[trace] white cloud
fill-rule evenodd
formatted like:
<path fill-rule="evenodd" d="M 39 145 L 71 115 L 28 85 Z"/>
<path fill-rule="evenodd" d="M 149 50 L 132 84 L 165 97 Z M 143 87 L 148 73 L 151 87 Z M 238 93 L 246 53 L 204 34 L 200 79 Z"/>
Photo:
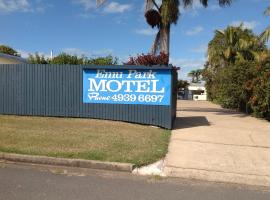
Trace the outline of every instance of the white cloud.
<path fill-rule="evenodd" d="M 258 23 L 260 22 L 254 21 L 256 20 L 248 21 L 243 21 L 237 20 L 239 21 L 234 21 L 229 24 L 232 26 L 240 26 L 238 25 L 243 24 L 243 27 L 247 29 L 253 29 L 260 24 Z"/>
<path fill-rule="evenodd" d="M 122 13 L 131 9 L 131 4 L 123 4 L 113 1 L 109 3 L 102 6 L 103 10 L 102 8 L 103 13 Z M 78 4 L 82 6 L 83 6 L 86 11 L 93 10 L 97 8 L 96 1 L 97 0 L 73 0 L 71 1 L 75 4 Z M 88 18 L 88 15 L 82 15 L 82 17 L 87 18 Z"/>
<path fill-rule="evenodd" d="M 49 8 L 54 6 L 51 4 L 44 3 L 43 0 L 37 0 L 35 1 L 30 4 L 30 1 L 28 0 L 0 0 L 0 14 L 2 13 L 7 14 L 5 13 L 20 12 L 37 12 L 41 13 L 45 11 L 48 7 Z"/>
<path fill-rule="evenodd" d="M 113 50 L 111 49 L 103 49 L 91 51 L 84 50 L 79 48 L 75 48 L 71 47 L 72 48 L 64 48 L 59 52 L 54 52 L 54 56 L 57 56 L 58 54 L 63 52 L 72 55 L 82 56 L 91 57 L 98 57 L 111 55 L 113 54 Z M 34 55 L 36 52 L 32 52 L 24 50 L 17 50 L 20 54 L 22 58 L 28 58 L 30 53 L 31 54 Z M 50 52 L 45 53 L 43 52 L 37 52 L 40 55 L 44 55 L 45 58 L 50 58 Z"/>
<path fill-rule="evenodd" d="M 185 31 L 185 34 L 189 36 L 196 35 L 200 33 L 204 30 L 204 28 L 200 26 L 195 26 L 197 27 L 193 27 L 192 29 Z"/>
<path fill-rule="evenodd" d="M 114 51 L 112 50 L 114 49 L 99 49 L 101 50 L 96 50 L 90 53 L 90 57 L 96 57 L 105 56 L 112 55 Z"/>
<path fill-rule="evenodd" d="M 200 45 L 200 46 L 190 49 L 191 52 L 198 53 L 206 53 L 208 46 L 209 45 Z"/>
<path fill-rule="evenodd" d="M 199 12 L 204 9 L 208 11 L 217 11 L 221 9 L 221 8 L 217 2 L 209 2 L 208 6 L 206 8 L 201 4 L 200 0 L 193 0 L 193 4 L 190 6 L 186 8 L 185 9 L 183 5 L 180 5 L 180 13 L 184 15 L 188 14 L 189 15 L 193 17 L 195 17 L 199 16 Z"/>
<path fill-rule="evenodd" d="M 117 2 L 111 2 L 107 5 L 106 5 L 103 11 L 106 13 L 122 13 L 131 9 L 131 4 L 121 4 Z"/>
<path fill-rule="evenodd" d="M 18 11 L 21 11 L 26 12 L 32 9 L 31 8 L 29 1 L 28 3 L 28 0 L 0 0 L 0 12 L 7 13 Z"/>
<path fill-rule="evenodd" d="M 199 59 L 195 59 L 177 58 L 171 58 L 170 61 L 170 63 L 177 67 L 179 67 L 181 68 L 178 75 L 180 79 L 188 80 L 190 79 L 187 75 L 190 71 L 196 69 L 200 69 L 204 68 L 204 63 L 205 65 L 206 60 L 205 58 Z"/>
<path fill-rule="evenodd" d="M 90 10 L 96 8 L 96 1 L 94 0 L 73 0 L 73 3 L 79 4 L 83 6 L 85 9 L 86 10 Z"/>
<path fill-rule="evenodd" d="M 78 14 L 78 17 L 86 19 L 91 19 L 89 18 L 93 19 L 96 18 L 96 15 L 95 15 L 91 13 L 80 13 L 82 14 Z"/>
<path fill-rule="evenodd" d="M 157 30 L 149 28 L 144 28 L 146 29 L 137 29 L 135 32 L 138 34 L 149 36 L 155 35 L 157 32 Z"/>
<path fill-rule="evenodd" d="M 68 54 L 82 56 L 80 55 L 85 55 L 85 56 L 89 54 L 89 52 L 83 50 L 78 48 L 64 48 L 62 51 Z"/>
<path fill-rule="evenodd" d="M 215 11 L 219 10 L 222 8 L 217 4 L 211 4 L 213 5 L 209 5 L 207 8 L 208 10 Z"/>
<path fill-rule="evenodd" d="M 110 55 L 114 52 L 113 51 L 112 49 L 103 49 L 92 51 L 84 50 L 79 48 L 75 48 L 71 47 L 73 48 L 66 48 L 62 49 L 62 52 L 68 53 L 68 54 L 80 56 L 93 57 L 97 57 Z"/>
<path fill-rule="evenodd" d="M 205 60 L 206 59 L 190 59 L 180 58 L 176 59 L 174 58 L 170 58 L 170 63 L 171 63 L 177 67 L 186 68 L 192 68 L 190 67 L 195 68 L 193 67 L 202 68 L 204 66 Z"/>
<path fill-rule="evenodd" d="M 32 53 L 22 50 L 17 50 L 17 51 L 21 56 L 23 58 L 27 58 L 30 56 L 28 55 Z"/>
<path fill-rule="evenodd" d="M 26 59 L 29 57 L 29 53 L 30 54 L 34 55 L 36 52 L 32 52 L 27 51 L 23 50 L 17 50 L 18 52 L 21 56 L 21 57 Z M 41 52 L 37 52 L 40 56 L 41 55 L 44 55 L 45 58 L 50 58 L 50 54 L 48 54 Z"/>

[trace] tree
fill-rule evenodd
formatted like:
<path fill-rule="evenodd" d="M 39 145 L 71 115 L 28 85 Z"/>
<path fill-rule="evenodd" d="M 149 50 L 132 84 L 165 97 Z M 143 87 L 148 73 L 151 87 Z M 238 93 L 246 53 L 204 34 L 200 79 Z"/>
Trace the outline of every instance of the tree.
<path fill-rule="evenodd" d="M 210 100 L 221 101 L 220 99 L 224 98 L 224 91 L 228 91 L 228 88 L 224 82 L 229 81 L 222 76 L 231 76 L 230 74 L 232 69 L 224 70 L 224 68 L 232 68 L 236 65 L 240 67 L 242 62 L 244 66 L 250 66 L 245 64 L 257 60 L 263 59 L 268 56 L 265 51 L 267 50 L 265 44 L 250 30 L 246 29 L 245 30 L 241 24 L 239 27 L 235 27 L 229 26 L 224 30 L 220 31 L 216 31 L 213 39 L 209 42 L 208 47 L 208 58 L 203 75 L 203 77 L 206 82 L 205 84 L 208 92 L 208 97 Z M 233 104 L 226 102 L 228 103 L 221 103 L 225 105 Z"/>
<path fill-rule="evenodd" d="M 269 27 L 262 33 L 261 33 L 260 37 L 263 42 L 265 42 L 269 40 L 270 36 L 270 27 Z M 265 10 L 264 14 L 266 15 L 270 15 L 270 7 L 269 7 Z"/>
<path fill-rule="evenodd" d="M 33 55 L 34 54 L 29 54 L 29 58 L 28 59 L 29 63 L 34 64 L 48 64 L 49 62 L 50 61 L 43 56 L 45 55 L 41 55 L 37 52 Z"/>
<path fill-rule="evenodd" d="M 178 90 L 181 89 L 186 89 L 189 85 L 188 81 L 184 80 L 178 80 L 177 85 Z"/>
<path fill-rule="evenodd" d="M 229 27 L 222 31 L 216 31 L 214 38 L 209 42 L 208 49 L 208 60 L 205 66 L 203 77 L 206 83 L 206 87 L 208 95 L 208 99 L 220 104 L 224 107 L 229 108 L 238 109 L 248 113 L 253 112 L 254 115 L 270 119 L 270 94 L 269 90 L 270 82 L 269 64 L 270 58 L 270 53 L 264 42 L 260 40 L 260 37 L 254 34 L 251 30 L 245 29 L 241 26 L 237 27 Z"/>
<path fill-rule="evenodd" d="M 79 65 L 114 65 L 118 63 L 118 58 L 116 57 L 112 57 L 111 55 L 103 57 L 92 58 L 88 58 L 84 56 L 79 57 L 76 55 L 71 55 L 66 53 L 62 53 L 60 54 L 52 59 L 53 60 L 46 60 L 51 64 L 60 64 Z M 47 64 L 45 63 L 39 63 L 42 64 Z M 38 56 L 39 60 L 40 59 L 39 57 L 41 56 Z M 37 60 L 36 58 L 35 60 Z"/>
<path fill-rule="evenodd" d="M 156 0 L 145 0 L 146 5 L 146 9 L 145 16 L 148 23 L 152 28 L 156 27 L 158 28 L 158 32 L 155 38 L 153 45 L 151 49 L 151 54 L 157 54 L 161 52 L 162 52 L 169 55 L 170 33 L 170 29 L 172 24 L 176 24 L 178 20 L 179 14 L 180 16 L 179 9 L 179 5 L 181 4 L 185 7 L 192 6 L 193 2 L 193 0 L 162 0 L 160 5 L 158 5 Z M 230 5 L 232 1 L 233 0 L 218 0 L 220 6 Z M 208 4 L 208 0 L 200 0 L 200 2 L 205 8 Z M 103 4 L 106 0 L 96 0 L 98 5 L 99 4 Z"/>
<path fill-rule="evenodd" d="M 160 22 L 157 26 L 159 30 L 154 41 L 154 43 L 151 50 L 151 53 L 154 54 L 158 53 L 158 50 L 164 53 L 169 54 L 170 44 L 170 28 L 172 24 L 177 24 L 178 18 L 180 14 L 179 11 L 179 5 L 182 4 L 186 7 L 192 6 L 193 2 L 193 0 L 163 0 L 159 8 L 154 0 L 147 0 L 147 3 L 151 1 L 153 2 L 153 3 L 160 15 Z M 220 6 L 228 5 L 230 4 L 232 0 L 220 0 L 218 1 Z M 200 0 L 200 3 L 205 7 L 209 6 L 208 5 L 208 0 Z"/>
<path fill-rule="evenodd" d="M 192 78 L 192 81 L 190 82 L 195 83 L 199 83 L 201 81 L 203 70 L 201 69 L 196 69 L 198 70 L 193 70 L 188 73 L 188 76 Z"/>
<path fill-rule="evenodd" d="M 255 58 L 254 52 L 264 51 L 266 48 L 265 43 L 261 42 L 258 36 L 254 35 L 252 31 L 243 27 L 243 24 L 237 27 L 229 26 L 224 30 L 216 30 L 214 38 L 209 42 L 208 47 L 208 63 L 210 67 L 214 70 L 219 67 L 224 67 L 227 65 L 233 64 L 237 61 L 252 60 Z"/>
<path fill-rule="evenodd" d="M 10 47 L 5 45 L 0 45 L 0 52 L 3 53 L 8 54 L 14 56 L 16 56 L 20 57 L 20 55 L 17 51 Z"/>
<path fill-rule="evenodd" d="M 103 57 L 94 58 L 90 59 L 87 59 L 85 64 L 100 65 L 116 65 L 118 62 L 118 58 L 116 57 L 114 57 L 110 55 L 109 56 Z"/>
<path fill-rule="evenodd" d="M 265 15 L 270 15 L 270 5 L 269 8 L 268 6 L 264 12 Z"/>
<path fill-rule="evenodd" d="M 50 62 L 50 64 L 64 64 L 77 65 L 84 64 L 84 58 L 79 58 L 78 56 L 74 55 L 70 55 L 66 53 L 62 53 L 52 59 Z"/>

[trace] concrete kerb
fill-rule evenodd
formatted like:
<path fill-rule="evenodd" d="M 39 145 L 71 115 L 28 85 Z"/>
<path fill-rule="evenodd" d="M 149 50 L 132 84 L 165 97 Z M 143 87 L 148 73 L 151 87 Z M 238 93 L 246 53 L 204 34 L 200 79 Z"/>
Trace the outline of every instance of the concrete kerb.
<path fill-rule="evenodd" d="M 76 167 L 83 168 L 99 169 L 104 170 L 120 171 L 125 172 L 132 172 L 134 165 L 129 163 L 106 162 L 90 160 L 78 159 L 76 159 L 56 158 L 44 156 L 39 156 L 25 155 L 6 153 L 1 153 L 0 151 L 0 159 L 8 161 L 18 162 L 22 162 L 36 164 L 42 164 L 58 166 Z"/>

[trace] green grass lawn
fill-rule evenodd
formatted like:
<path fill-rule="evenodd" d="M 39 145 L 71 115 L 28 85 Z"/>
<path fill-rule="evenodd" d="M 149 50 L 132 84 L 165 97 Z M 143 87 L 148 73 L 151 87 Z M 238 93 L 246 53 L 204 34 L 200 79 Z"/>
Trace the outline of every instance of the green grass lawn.
<path fill-rule="evenodd" d="M 29 117 L 0 115 L 0 151 L 3 152 L 34 155 L 42 155 L 54 157 L 73 158 L 78 158 L 95 160 L 133 163 L 137 166 L 145 165 L 158 160 L 166 155 L 170 136 L 170 131 L 159 128 L 114 121 L 88 119 L 68 118 Z"/>

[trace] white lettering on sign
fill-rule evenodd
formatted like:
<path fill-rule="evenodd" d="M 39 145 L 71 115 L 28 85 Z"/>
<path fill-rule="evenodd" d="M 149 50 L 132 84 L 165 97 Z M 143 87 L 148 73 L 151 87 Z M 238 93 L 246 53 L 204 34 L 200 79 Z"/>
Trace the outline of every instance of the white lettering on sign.
<path fill-rule="evenodd" d="M 88 91 L 90 92 L 93 91 L 107 91 L 105 87 L 105 84 L 106 80 L 101 80 L 97 85 L 97 81 L 96 83 L 95 79 L 90 78 L 88 79 L 89 81 L 90 82 Z"/>
<path fill-rule="evenodd" d="M 150 80 L 146 80 L 148 81 L 137 81 L 137 90 L 134 92 L 139 92 L 137 93 L 144 92 L 150 92 L 150 87 L 149 89 L 150 84 Z"/>
<path fill-rule="evenodd" d="M 106 91 L 113 92 L 118 92 L 122 90 L 126 92 L 132 92 L 141 93 L 145 92 L 158 93 L 164 93 L 165 89 L 163 86 L 159 91 L 157 88 L 157 82 L 159 82 L 159 80 L 147 80 L 129 81 L 125 80 L 121 81 L 115 80 L 100 80 L 89 78 L 88 77 L 89 83 L 89 87 L 88 92 L 99 92 L 97 91 L 104 92 L 108 92 Z M 135 85 L 136 90 L 132 90 L 131 87 L 131 83 L 134 87 Z"/>
<path fill-rule="evenodd" d="M 131 79 L 129 78 L 142 79 L 155 79 L 155 76 L 156 72 L 154 72 L 151 70 L 148 71 L 150 72 L 137 72 L 137 70 L 129 70 L 129 73 L 127 77 L 127 78 Z"/>
<path fill-rule="evenodd" d="M 88 93 L 88 96 L 90 100 L 110 100 L 110 97 L 103 97 L 98 94 L 100 93 Z"/>
<path fill-rule="evenodd" d="M 83 83 L 84 97 L 84 102 L 91 103 L 107 103 L 140 104 L 163 105 L 169 105 L 170 101 L 170 90 L 169 90 L 171 82 L 170 71 L 161 71 L 153 69 L 143 70 L 145 69 L 95 69 L 90 69 L 85 71 L 84 72 L 84 79 Z"/>
<path fill-rule="evenodd" d="M 165 88 L 164 87 L 160 90 L 158 92 L 157 88 L 157 84 L 158 80 L 152 80 L 153 86 L 153 88 L 152 92 L 155 93 L 164 93 L 165 92 Z"/>
<path fill-rule="evenodd" d="M 135 85 L 135 81 L 129 81 L 123 80 L 122 83 L 124 86 L 126 83 L 126 90 L 125 88 L 124 92 L 132 92 L 131 88 L 131 84 L 134 85 Z"/>
<path fill-rule="evenodd" d="M 122 83 L 116 80 L 111 80 L 107 82 L 106 85 L 106 89 L 111 92 L 117 92 L 121 90 L 122 88 Z M 111 83 L 116 83 L 117 86 L 116 89 L 112 89 L 111 85 L 113 84 Z"/>
<path fill-rule="evenodd" d="M 123 73 L 121 72 L 108 72 L 105 70 L 97 70 L 97 74 L 96 74 L 95 78 L 110 78 L 114 79 L 121 78 L 123 77 Z"/>

